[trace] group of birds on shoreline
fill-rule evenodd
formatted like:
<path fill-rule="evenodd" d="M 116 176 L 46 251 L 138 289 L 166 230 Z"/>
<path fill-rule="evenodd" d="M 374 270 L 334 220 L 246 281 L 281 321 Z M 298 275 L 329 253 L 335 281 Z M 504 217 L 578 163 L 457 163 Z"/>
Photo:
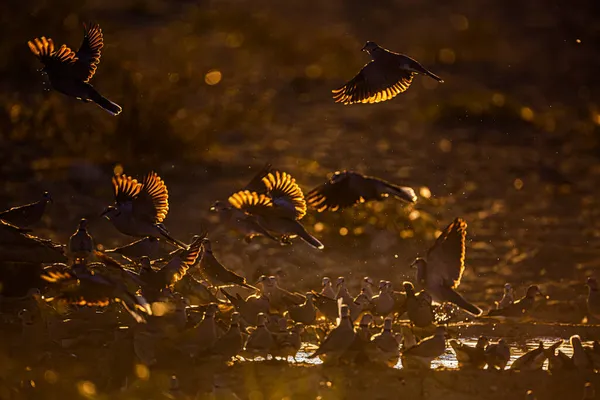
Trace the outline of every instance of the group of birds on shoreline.
<path fill-rule="evenodd" d="M 29 48 L 43 65 L 42 71 L 47 77 L 51 87 L 60 93 L 87 103 L 91 101 L 115 117 L 123 111 L 120 106 L 101 95 L 90 83 L 100 62 L 101 51 L 104 46 L 104 36 L 98 23 L 88 23 L 84 26 L 84 38 L 79 49 L 74 51 L 64 44 L 57 49 L 52 39 L 44 36 L 28 41 Z M 383 48 L 369 40 L 361 50 L 367 52 L 373 60 L 366 64 L 357 75 L 341 87 L 332 91 L 334 102 L 344 104 L 377 103 L 391 99 L 408 89 L 415 75 L 422 74 L 441 83 L 442 79 L 428 70 L 415 60 L 405 55 L 396 53 Z"/>

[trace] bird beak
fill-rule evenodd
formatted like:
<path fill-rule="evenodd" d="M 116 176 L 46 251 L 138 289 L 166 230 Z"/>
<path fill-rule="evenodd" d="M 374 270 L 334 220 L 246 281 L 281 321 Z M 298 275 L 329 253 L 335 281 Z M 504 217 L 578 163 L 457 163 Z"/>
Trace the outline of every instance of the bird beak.
<path fill-rule="evenodd" d="M 362 51 L 366 51 L 366 45 L 362 47 L 361 50 Z"/>

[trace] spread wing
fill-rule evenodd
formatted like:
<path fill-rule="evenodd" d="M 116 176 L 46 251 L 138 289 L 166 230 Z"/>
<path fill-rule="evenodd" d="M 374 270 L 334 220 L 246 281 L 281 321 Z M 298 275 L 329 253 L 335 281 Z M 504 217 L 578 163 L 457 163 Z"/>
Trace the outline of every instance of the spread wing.
<path fill-rule="evenodd" d="M 202 248 L 202 241 L 205 236 L 197 236 L 189 246 L 187 250 L 184 250 L 165 265 L 160 271 L 165 286 L 169 286 L 177 282 L 186 274 L 187 270 L 195 264 Z"/>
<path fill-rule="evenodd" d="M 268 194 L 271 198 L 274 206 L 280 209 L 282 213 L 288 213 L 295 219 L 300 220 L 306 213 L 306 204 L 303 193 L 293 177 L 285 172 L 274 171 L 267 174 L 262 180 Z"/>
<path fill-rule="evenodd" d="M 63 44 L 57 51 L 52 40 L 41 37 L 28 42 L 28 45 L 33 54 L 49 69 L 56 68 L 60 68 L 67 65 L 73 65 L 77 59 L 76 55 L 70 48 Z"/>
<path fill-rule="evenodd" d="M 135 198 L 139 195 L 142 185 L 135 179 L 129 176 L 122 174 L 124 175 L 117 175 L 113 176 L 112 180 L 114 192 L 115 200 L 116 204 L 120 206 L 127 205 L 131 206 Z"/>
<path fill-rule="evenodd" d="M 168 200 L 168 191 L 164 181 L 154 172 L 150 172 L 143 180 L 140 188 L 139 195 L 134 201 L 133 206 L 133 212 L 138 217 L 153 222 L 161 223 L 166 217 L 169 209 Z"/>
<path fill-rule="evenodd" d="M 438 238 L 432 248 L 428 251 L 427 260 L 428 269 L 431 271 L 435 270 L 443 279 L 446 284 L 453 288 L 457 288 L 465 268 L 465 247 L 467 223 L 461 218 L 456 218 L 451 224 L 447 226 Z"/>
<path fill-rule="evenodd" d="M 253 192 L 262 193 L 266 190 L 263 182 L 263 178 L 267 176 L 272 170 L 272 166 L 270 163 L 266 163 L 257 173 L 247 185 L 242 190 L 247 190 Z"/>
<path fill-rule="evenodd" d="M 350 81 L 340 88 L 332 91 L 334 99 L 336 103 L 350 104 L 357 103 L 376 103 L 389 100 L 408 89 L 413 79 L 414 73 L 409 71 L 403 70 L 396 64 L 381 60 L 379 61 L 372 61 L 364 66 L 358 74 Z"/>
<path fill-rule="evenodd" d="M 100 61 L 101 54 L 101 50 L 104 44 L 102 31 L 98 24 L 84 24 L 84 39 L 76 55 L 75 69 L 77 78 L 87 82 L 92 78 Z"/>
<path fill-rule="evenodd" d="M 235 193 L 229 197 L 228 202 L 234 207 L 248 214 L 267 215 L 274 212 L 274 208 L 272 200 L 263 194 L 259 194 L 247 190 Z"/>
<path fill-rule="evenodd" d="M 366 199 L 362 197 L 360 193 L 356 191 L 351 182 L 357 174 L 352 172 L 346 171 L 341 172 L 337 171 L 328 181 L 320 185 L 308 192 L 306 199 L 308 205 L 320 212 L 327 210 L 334 211 L 341 209 L 350 207 L 356 204 L 364 202 Z"/>

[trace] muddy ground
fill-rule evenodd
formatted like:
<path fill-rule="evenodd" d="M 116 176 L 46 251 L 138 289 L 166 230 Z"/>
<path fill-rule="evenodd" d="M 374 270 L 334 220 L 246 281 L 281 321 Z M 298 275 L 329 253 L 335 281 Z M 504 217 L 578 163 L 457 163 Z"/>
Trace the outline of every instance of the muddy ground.
<path fill-rule="evenodd" d="M 555 323 L 578 324 L 585 320 L 585 277 L 596 274 L 600 265 L 600 108 L 598 101 L 599 33 L 591 2 L 534 1 L 516 5 L 490 1 L 455 0 L 448 3 L 386 0 L 372 3 L 351 0 L 270 2 L 230 1 L 53 1 L 11 2 L 0 4 L 0 74 L 0 108 L 1 204 L 6 207 L 36 199 L 42 190 L 49 190 L 56 200 L 36 234 L 65 242 L 82 216 L 92 221 L 90 229 L 99 244 L 109 247 L 128 242 L 98 215 L 111 200 L 110 176 L 116 163 L 133 175 L 155 169 L 168 184 L 171 208 L 166 224 L 175 236 L 187 240 L 203 226 L 209 226 L 215 252 L 223 263 L 254 280 L 263 273 L 278 274 L 285 288 L 301 291 L 317 287 L 323 275 L 345 275 L 355 291 L 362 276 L 391 280 L 396 287 L 413 275 L 408 266 L 415 256 L 424 254 L 439 229 L 459 215 L 468 221 L 467 269 L 459 291 L 485 309 L 499 298 L 504 282 L 512 282 L 520 296 L 528 284 L 538 283 L 549 298 L 538 303 L 532 315 L 545 326 L 523 325 L 522 334 L 564 337 Z M 247 392 L 241 398 L 350 398 L 473 399 L 520 398 L 527 388 L 535 388 L 539 399 L 576 399 L 585 379 L 598 379 L 576 375 L 466 373 L 451 371 L 414 374 L 396 370 L 368 371 L 260 364 L 237 365 L 225 372 Z M 266 160 L 291 173 L 307 191 L 337 169 L 352 169 L 415 187 L 424 196 L 411 208 L 391 201 L 363 206 L 340 213 L 309 214 L 303 222 L 327 247 L 320 252 L 298 242 L 287 248 L 259 240 L 248 246 L 208 211 L 209 206 L 245 183 Z M 103 26 L 106 44 L 94 83 L 101 92 L 125 108 L 116 119 L 95 107 L 44 91 L 36 60 L 29 53 L 25 41 L 42 34 L 74 46 L 80 42 L 80 21 L 94 19 Z M 353 76 L 369 58 L 359 50 L 367 39 L 412 56 L 446 80 L 442 85 L 418 76 L 408 92 L 380 105 L 334 105 L 329 92 Z M 26 382 L 25 364 L 10 362 L 5 369 L 14 398 L 60 398 L 73 393 L 76 378 L 56 384 L 39 383 L 34 395 L 23 385 L 14 387 L 15 376 Z M 98 394 L 96 398 L 156 398 L 157 388 L 166 388 L 169 371 L 161 371 L 135 383 L 141 392 Z M 204 369 L 178 374 L 184 383 L 213 373 Z M 210 86 L 204 80 L 210 70 L 221 71 L 222 81 Z M 33 367 L 32 374 L 42 378 L 46 370 Z"/>

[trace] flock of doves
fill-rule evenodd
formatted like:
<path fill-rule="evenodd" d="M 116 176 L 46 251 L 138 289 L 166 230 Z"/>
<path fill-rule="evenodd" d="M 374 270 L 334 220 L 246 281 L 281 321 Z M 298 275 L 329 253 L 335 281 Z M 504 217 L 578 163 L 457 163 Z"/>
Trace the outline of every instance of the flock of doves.
<path fill-rule="evenodd" d="M 482 316 L 482 310 L 456 292 L 464 271 L 466 222 L 458 217 L 442 231 L 425 258 L 418 258 L 413 262 L 419 293 L 411 282 L 403 282 L 403 291 L 395 291 L 390 281 L 375 282 L 365 276 L 360 294 L 353 298 L 343 277 L 322 279 L 322 288 L 303 294 L 290 292 L 279 286 L 276 276 L 263 276 L 253 285 L 217 261 L 206 230 L 186 244 L 172 236 L 163 223 L 170 209 L 166 183 L 153 171 L 139 180 L 120 173 L 112 178 L 116 202 L 102 213 L 122 233 L 138 240 L 125 246 L 100 252 L 88 230 L 87 220 L 82 219 L 76 232 L 71 236 L 66 255 L 62 246 L 33 235 L 30 228 L 39 222 L 52 199 L 47 192 L 40 201 L 0 212 L 0 236 L 16 250 L 4 252 L 4 262 L 32 261 L 43 264 L 43 287 L 31 290 L 28 306 L 17 313 L 25 327 L 35 320 L 64 319 L 84 306 L 122 308 L 128 312 L 115 314 L 118 321 L 130 315 L 140 324 L 133 324 L 137 357 L 148 366 L 157 363 L 158 347 L 171 345 L 185 357 L 195 360 L 214 357 L 228 361 L 238 356 L 288 359 L 300 350 L 309 326 L 321 342 L 308 358 L 319 357 L 326 364 L 371 362 L 394 367 L 401 357 L 404 368 L 429 368 L 432 361 L 446 352 L 447 327 L 437 324 L 433 303 L 450 303 L 467 312 L 470 318 Z M 338 172 L 306 195 L 290 174 L 266 165 L 246 186 L 232 193 L 227 200 L 215 202 L 211 209 L 249 241 L 258 236 L 287 245 L 296 237 L 319 250 L 325 246 L 300 223 L 309 207 L 319 212 L 334 211 L 390 197 L 412 204 L 417 200 L 414 190 L 351 171 Z M 53 89 L 85 102 L 93 102 L 115 116 L 121 112 L 121 107 L 99 94 L 89 82 L 97 69 L 103 45 L 103 33 L 97 24 L 85 25 L 84 41 L 76 53 L 64 45 L 56 49 L 52 40 L 41 37 L 27 43 L 42 64 Z M 335 101 L 345 104 L 382 102 L 408 89 L 415 74 L 424 74 L 436 80 L 442 80 L 409 57 L 383 49 L 371 41 L 362 48 L 373 58 L 352 80 L 332 93 Z M 546 349 L 543 344 L 513 362 L 511 369 L 540 369 L 547 358 L 551 369 L 600 369 L 600 344 L 584 348 L 578 336 L 571 337 L 574 354 L 572 358 L 557 350 L 560 342 Z M 503 338 L 493 344 L 482 336 L 473 347 L 455 340 L 449 340 L 461 367 L 504 369 L 510 360 L 510 350 Z M 526 317 L 540 291 L 536 285 L 528 287 L 523 298 L 515 300 L 512 287 L 506 284 L 503 297 L 485 317 L 520 320 Z M 595 279 L 588 279 L 590 315 L 600 317 L 600 297 Z M 410 322 L 399 334 L 393 334 L 393 322 L 405 316 Z M 192 311 L 200 311 L 201 318 L 190 318 Z"/>

